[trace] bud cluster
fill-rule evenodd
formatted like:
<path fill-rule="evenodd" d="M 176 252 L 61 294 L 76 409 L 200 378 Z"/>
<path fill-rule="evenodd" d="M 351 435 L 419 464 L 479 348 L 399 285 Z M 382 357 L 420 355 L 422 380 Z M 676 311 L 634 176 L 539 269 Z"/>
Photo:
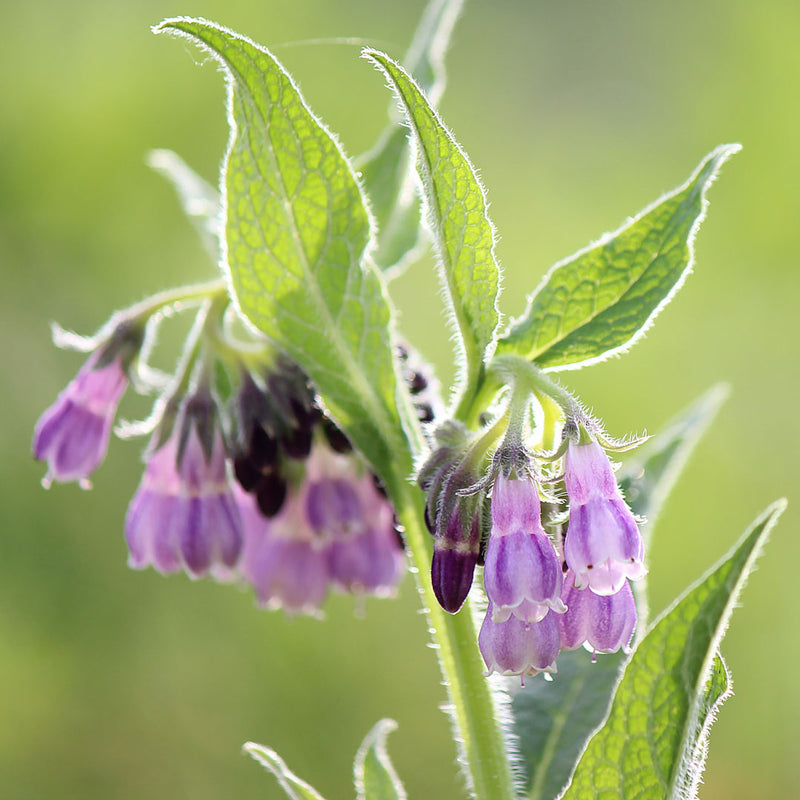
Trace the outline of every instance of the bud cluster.
<path fill-rule="evenodd" d="M 487 609 L 478 640 L 489 673 L 523 676 L 555 671 L 558 652 L 584 646 L 599 654 L 628 649 L 637 620 L 635 603 L 629 582 L 645 575 L 642 540 L 636 521 L 622 497 L 606 450 L 581 426 L 571 426 L 574 436 L 568 437 L 554 466 L 563 461 L 563 476 L 546 480 L 550 484 L 562 481 L 569 506 L 564 527 L 549 512 L 544 530 L 542 496 L 550 498 L 535 461 L 517 447 L 510 453 L 498 450 L 487 478 L 457 492 L 455 477 L 462 473 L 466 449 L 441 445 L 422 470 L 422 486 L 428 493 L 428 508 L 436 508 L 435 523 L 429 526 L 435 537 L 432 570 L 432 585 L 442 607 L 453 614 L 460 609 L 471 587 L 476 564 L 482 563 Z M 467 504 L 472 511 L 466 516 L 463 510 Z M 447 509 L 442 526 L 442 509 Z"/>
<path fill-rule="evenodd" d="M 347 437 L 322 410 L 306 375 L 283 354 L 260 359 L 257 370 L 234 358 L 238 383 L 225 405 L 219 401 L 213 378 L 218 357 L 213 336 L 187 344 L 185 357 L 166 394 L 157 402 L 154 429 L 146 454 L 144 475 L 129 507 L 125 523 L 130 567 L 140 569 L 151 566 L 163 574 L 185 571 L 193 579 L 209 575 L 219 580 L 238 580 L 253 587 L 259 605 L 295 612 L 317 613 L 330 588 L 356 594 L 390 595 L 405 573 L 405 557 L 393 507 Z M 105 457 L 117 408 L 141 358 L 146 322 L 134 326 L 126 319 L 110 335 L 100 336 L 82 369 L 37 423 L 33 445 L 35 458 L 48 462 L 46 481 L 79 481 L 83 486 Z"/>

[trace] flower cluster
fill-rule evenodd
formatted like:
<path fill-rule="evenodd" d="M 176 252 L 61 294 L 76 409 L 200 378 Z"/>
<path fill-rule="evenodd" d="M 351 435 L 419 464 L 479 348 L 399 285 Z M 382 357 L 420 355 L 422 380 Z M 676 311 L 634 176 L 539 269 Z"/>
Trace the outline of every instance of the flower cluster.
<path fill-rule="evenodd" d="M 238 388 L 225 406 L 216 397 L 206 355 L 191 379 L 188 360 L 159 404 L 142 480 L 129 506 L 124 527 L 131 568 L 142 569 L 151 566 L 163 574 L 185 571 L 192 578 L 210 575 L 220 580 L 239 580 L 253 586 L 259 605 L 295 612 L 317 613 L 330 588 L 357 594 L 390 595 L 405 572 L 405 554 L 392 505 L 343 432 L 322 411 L 305 374 L 285 356 L 274 356 L 257 372 L 238 364 Z M 142 327 L 125 326 L 99 343 L 80 371 L 36 425 L 33 447 L 35 458 L 48 462 L 47 480 L 88 482 L 88 477 L 105 456 L 116 411 L 143 343 Z"/>
<path fill-rule="evenodd" d="M 441 605 L 452 614 L 459 609 L 471 587 L 475 565 L 483 561 L 483 583 L 488 604 L 478 642 L 489 672 L 523 676 L 555 671 L 558 652 L 585 646 L 597 653 L 610 653 L 629 646 L 636 623 L 636 608 L 629 582 L 644 575 L 642 539 L 636 522 L 620 493 L 609 458 L 598 442 L 581 429 L 580 435 L 566 443 L 563 479 L 569 506 L 565 537 L 547 535 L 542 523 L 541 483 L 533 478 L 527 457 L 512 459 L 513 465 L 498 468 L 487 501 L 491 516 L 482 527 L 481 508 L 488 486 L 477 486 L 477 508 L 471 521 L 462 519 L 458 512 L 464 504 L 464 490 L 443 530 L 431 525 L 435 536 L 432 582 Z"/>

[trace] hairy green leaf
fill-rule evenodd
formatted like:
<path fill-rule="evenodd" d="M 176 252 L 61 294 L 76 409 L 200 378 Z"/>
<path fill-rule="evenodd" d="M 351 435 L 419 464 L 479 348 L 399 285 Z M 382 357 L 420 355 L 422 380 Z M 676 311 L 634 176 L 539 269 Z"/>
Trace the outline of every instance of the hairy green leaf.
<path fill-rule="evenodd" d="M 552 800 L 567 783 L 580 753 L 589 737 L 605 716 L 624 658 L 623 654 L 598 655 L 595 664 L 587 651 L 581 650 L 560 653 L 558 660 L 558 671 L 552 682 L 537 678 L 527 682 L 524 688 L 515 691 L 512 696 L 512 713 L 528 789 L 526 797 L 530 800 Z"/>
<path fill-rule="evenodd" d="M 289 770 L 285 763 L 274 750 L 253 742 L 247 742 L 243 749 L 276 777 L 281 787 L 291 800 L 325 800 L 322 796 L 312 787 Z"/>
<path fill-rule="evenodd" d="M 367 49 L 362 54 L 377 65 L 390 82 L 407 116 L 417 156 L 417 168 L 421 179 L 428 218 L 440 260 L 442 278 L 458 332 L 464 358 L 462 387 L 474 387 L 483 369 L 483 360 L 494 338 L 499 319 L 496 303 L 498 292 L 499 270 L 494 253 L 494 229 L 488 217 L 485 195 L 473 167 L 464 152 L 444 125 L 415 82 L 404 70 L 385 54 Z"/>
<path fill-rule="evenodd" d="M 219 60 L 227 75 L 231 132 L 224 170 L 226 255 L 233 288 L 240 310 L 246 319 L 295 359 L 311 377 L 332 414 L 382 477 L 390 474 L 393 460 L 396 474 L 410 471 L 410 464 L 396 464 L 407 452 L 396 406 L 396 380 L 390 342 L 390 308 L 381 278 L 365 257 L 372 232 L 359 182 L 338 143 L 307 106 L 289 75 L 268 51 L 236 33 L 202 20 L 179 18 L 164 21 L 156 30 L 166 30 L 192 39 Z"/>
<path fill-rule="evenodd" d="M 406 132 L 395 119 L 383 132 L 373 148 L 356 162 L 371 203 L 371 209 L 378 223 L 378 242 L 373 257 L 377 266 L 396 275 L 415 255 L 420 235 L 421 202 L 415 183 Z M 402 63 L 428 97 L 432 105 L 436 106 L 445 86 L 444 54 L 453 28 L 464 0 L 430 0 Z"/>
<path fill-rule="evenodd" d="M 498 353 L 513 352 L 534 361 L 545 369 L 575 368 L 627 350 L 644 333 L 660 310 L 670 301 L 691 270 L 694 256 L 694 236 L 704 216 L 707 205 L 706 193 L 723 163 L 741 148 L 737 145 L 722 145 L 708 155 L 687 182 L 655 203 L 614 233 L 605 235 L 596 243 L 553 266 L 530 298 L 525 313 L 510 325 L 509 330 L 498 342 Z"/>
<path fill-rule="evenodd" d="M 397 723 L 390 719 L 383 719 L 376 724 L 364 739 L 356 755 L 354 766 L 354 777 L 358 800 L 406 800 L 407 795 L 391 763 L 386 750 L 387 735 L 396 729 Z"/>
<path fill-rule="evenodd" d="M 749 575 L 775 521 L 786 506 L 783 500 L 770 506 L 753 524 L 733 551 L 675 602 L 638 645 L 625 669 L 604 724 L 588 743 L 562 800 L 685 800 L 687 785 L 697 784 L 711 716 L 726 690 L 716 659 L 719 645 L 742 586 Z"/>
<path fill-rule="evenodd" d="M 634 513 L 645 520 L 641 527 L 646 552 L 648 552 L 654 526 L 661 509 L 681 472 L 688 461 L 696 445 L 715 417 L 728 392 L 726 385 L 719 384 L 713 387 L 680 413 L 624 463 L 618 474 L 619 484 L 625 498 Z M 638 631 L 643 631 L 647 628 L 648 610 L 646 579 L 641 579 L 632 583 L 639 619 Z"/>

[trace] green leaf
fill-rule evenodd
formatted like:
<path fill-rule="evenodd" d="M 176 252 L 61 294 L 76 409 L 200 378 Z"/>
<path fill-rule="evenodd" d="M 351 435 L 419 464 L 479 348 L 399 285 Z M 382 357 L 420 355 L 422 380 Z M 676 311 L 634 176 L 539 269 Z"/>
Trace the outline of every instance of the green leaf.
<path fill-rule="evenodd" d="M 386 750 L 386 740 L 389 734 L 397 728 L 397 723 L 390 719 L 383 719 L 376 724 L 365 738 L 357 752 L 354 764 L 354 777 L 358 800 L 406 800 L 407 795 L 391 763 Z"/>
<path fill-rule="evenodd" d="M 312 787 L 289 770 L 285 763 L 274 750 L 253 742 L 247 742 L 243 749 L 276 777 L 281 787 L 291 800 L 325 800 L 322 796 Z"/>
<path fill-rule="evenodd" d="M 174 152 L 166 149 L 159 149 L 148 152 L 147 164 L 154 170 L 165 177 L 172 185 L 178 195 L 183 211 L 193 224 L 200 235 L 204 245 L 216 264 L 219 260 L 221 239 L 223 235 L 221 215 L 221 201 L 218 191 L 197 174 Z"/>
<path fill-rule="evenodd" d="M 417 155 L 417 168 L 422 182 L 427 214 L 440 260 L 441 274 L 464 356 L 462 390 L 475 386 L 483 370 L 483 359 L 494 338 L 499 319 L 496 303 L 498 292 L 499 270 L 494 253 L 494 229 L 488 217 L 485 195 L 473 167 L 464 152 L 444 125 L 419 88 L 404 70 L 385 54 L 367 48 L 362 54 L 378 66 L 390 82 L 408 118 Z"/>
<path fill-rule="evenodd" d="M 767 509 L 751 526 L 735 549 L 690 589 L 663 615 L 637 647 L 625 669 L 605 723 L 591 739 L 578 764 L 571 784 L 561 800 L 686 800 L 685 788 L 698 782 L 710 720 L 727 687 L 727 679 L 723 680 L 716 660 L 718 648 L 737 598 L 774 524 L 787 503 L 779 500 Z"/>
<path fill-rule="evenodd" d="M 558 671 L 553 680 L 535 679 L 527 682 L 525 687 L 513 693 L 511 709 L 526 779 L 525 783 L 529 800 L 552 800 L 567 783 L 579 755 L 590 735 L 604 718 L 625 657 L 622 653 L 598 656 L 595 664 L 587 650 L 561 652 L 558 659 Z"/>
<path fill-rule="evenodd" d="M 722 145 L 708 155 L 685 184 L 655 203 L 614 233 L 605 235 L 596 243 L 553 266 L 530 298 L 525 313 L 511 324 L 509 330 L 498 342 L 497 353 L 512 352 L 534 361 L 542 368 L 554 369 L 572 368 L 603 360 L 613 354 L 623 352 L 642 336 L 660 310 L 670 301 L 692 269 L 694 255 L 694 236 L 705 214 L 707 204 L 706 193 L 723 163 L 740 149 L 740 145 Z"/>
<path fill-rule="evenodd" d="M 371 235 L 370 220 L 356 176 L 336 140 L 311 112 L 287 72 L 266 49 L 233 32 L 201 20 L 178 18 L 164 21 L 155 31 L 168 31 L 192 39 L 219 60 L 227 75 L 231 132 L 224 169 L 226 256 L 235 295 L 242 315 L 300 364 L 316 385 L 329 411 L 382 477 L 411 472 L 408 451 L 396 407 L 396 381 L 390 341 L 391 314 L 382 279 L 365 258 Z"/>
<path fill-rule="evenodd" d="M 415 256 L 421 229 L 421 201 L 415 184 L 406 131 L 394 120 L 383 132 L 373 148 L 356 162 L 371 203 L 371 209 L 378 223 L 378 243 L 373 258 L 378 267 L 395 275 Z M 445 86 L 444 55 L 453 28 L 464 0 L 430 0 L 402 63 L 428 97 L 433 107 L 437 105 Z M 396 109 L 393 105 L 389 110 L 396 116 Z"/>
<path fill-rule="evenodd" d="M 727 386 L 718 383 L 680 413 L 624 463 L 618 474 L 619 485 L 626 500 L 635 514 L 645 519 L 645 523 L 640 526 L 647 554 L 655 522 L 671 490 L 698 442 L 710 425 L 728 394 Z M 638 630 L 643 632 L 647 628 L 648 608 L 645 578 L 631 583 L 636 599 L 639 622 Z"/>

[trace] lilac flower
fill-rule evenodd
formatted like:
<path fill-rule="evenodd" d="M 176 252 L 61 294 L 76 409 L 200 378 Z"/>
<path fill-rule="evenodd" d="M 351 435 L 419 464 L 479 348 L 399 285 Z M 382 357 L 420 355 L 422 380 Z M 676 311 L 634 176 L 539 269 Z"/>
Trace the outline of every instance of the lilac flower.
<path fill-rule="evenodd" d="M 487 675 L 496 672 L 502 675 L 534 675 L 541 671 L 556 672 L 556 661 L 560 648 L 559 629 L 555 614 L 547 613 L 541 620 L 534 622 L 525 621 L 513 615 L 501 622 L 497 621 L 491 601 L 479 634 L 479 646 L 487 668 Z"/>
<path fill-rule="evenodd" d="M 43 483 L 48 486 L 53 480 L 62 482 L 86 480 L 102 461 L 107 451 L 114 415 L 128 381 L 123 366 L 121 353 L 110 362 L 100 365 L 103 349 L 98 349 L 90 356 L 76 376 L 61 393 L 53 405 L 45 411 L 36 424 L 33 443 L 33 452 L 36 459 L 48 461 L 48 471 Z"/>
<path fill-rule="evenodd" d="M 240 569 L 245 579 L 254 587 L 259 604 L 268 607 L 281 608 L 291 613 L 316 613 L 327 595 L 328 583 L 328 572 L 325 543 L 316 536 L 305 520 L 305 489 L 290 489 L 281 511 L 269 519 L 261 513 L 255 498 L 236 487 L 236 497 L 243 521 L 245 541 Z"/>
<path fill-rule="evenodd" d="M 480 520 L 479 513 L 474 513 L 467 537 L 463 533 L 462 509 L 457 505 L 449 519 L 444 536 L 437 537 L 434 543 L 434 549 L 431 567 L 431 577 L 434 592 L 442 608 L 451 613 L 456 613 L 462 606 L 472 586 L 474 572 L 480 552 Z"/>
<path fill-rule="evenodd" d="M 227 472 L 225 448 L 219 428 L 214 428 L 209 455 L 201 442 L 202 434 L 193 420 L 186 420 L 188 431 L 182 451 L 180 445 L 182 424 L 177 424 L 171 436 L 149 456 L 141 483 L 129 507 L 125 525 L 125 535 L 129 550 L 129 565 L 136 570 L 151 565 L 162 573 L 176 572 L 183 566 L 192 577 L 204 575 L 217 566 L 233 568 L 241 555 L 243 535 L 240 514 L 232 492 Z"/>
<path fill-rule="evenodd" d="M 565 543 L 565 560 L 575 575 L 575 586 L 580 589 L 588 586 L 598 595 L 613 595 L 623 587 L 626 578 L 637 579 L 645 574 L 642 539 L 633 516 L 621 495 L 607 455 L 595 441 L 583 444 L 570 443 L 567 450 L 565 468 L 565 483 L 569 501 L 569 522 Z"/>
<path fill-rule="evenodd" d="M 310 527 L 327 546 L 327 559 L 330 582 L 344 591 L 385 595 L 392 593 L 404 574 L 405 557 L 395 524 L 393 508 L 377 489 L 368 471 L 361 468 L 352 456 L 338 454 L 319 444 L 313 451 L 307 465 L 305 501 L 306 520 Z"/>
<path fill-rule="evenodd" d="M 563 614 L 565 608 L 561 599 L 562 571 L 554 547 L 542 528 L 540 502 L 536 486 L 529 477 L 510 479 L 501 474 L 495 481 L 491 502 L 492 526 L 485 559 L 484 578 L 486 592 L 492 605 L 494 622 L 504 622 L 511 614 L 525 622 L 536 622 L 544 618 L 550 609 Z"/>
<path fill-rule="evenodd" d="M 558 617 L 558 623 L 562 648 L 568 650 L 576 649 L 586 642 L 595 652 L 608 653 L 617 652 L 620 648 L 629 653 L 629 646 L 637 620 L 635 603 L 629 583 L 625 581 L 621 589 L 613 595 L 598 595 L 589 588 L 580 589 L 574 586 L 574 575 L 568 570 L 565 580 L 563 599 L 568 608 L 566 613 Z"/>

